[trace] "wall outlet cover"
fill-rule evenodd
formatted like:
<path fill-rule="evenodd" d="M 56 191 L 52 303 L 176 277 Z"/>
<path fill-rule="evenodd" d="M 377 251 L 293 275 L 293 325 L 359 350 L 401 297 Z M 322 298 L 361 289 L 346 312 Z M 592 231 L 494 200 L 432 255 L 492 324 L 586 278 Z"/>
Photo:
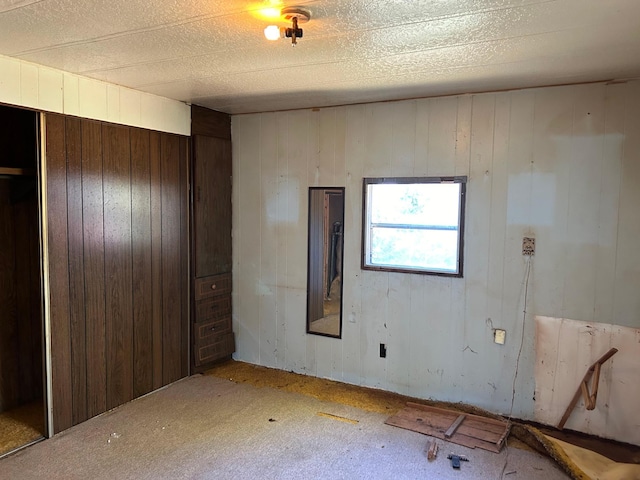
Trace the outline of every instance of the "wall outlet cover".
<path fill-rule="evenodd" d="M 530 256 L 534 255 L 535 251 L 535 238 L 531 237 L 523 237 L 522 248 L 522 255 L 529 256 Z"/>

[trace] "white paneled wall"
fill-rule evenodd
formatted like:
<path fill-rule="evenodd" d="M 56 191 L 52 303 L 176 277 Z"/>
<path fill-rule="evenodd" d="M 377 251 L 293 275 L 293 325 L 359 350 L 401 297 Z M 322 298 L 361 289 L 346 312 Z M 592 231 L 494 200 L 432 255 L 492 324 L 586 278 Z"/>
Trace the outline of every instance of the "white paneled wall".
<path fill-rule="evenodd" d="M 0 103 L 30 108 L 42 111 L 52 112 L 184 135 L 191 135 L 190 107 L 184 103 L 50 68 L 7 57 L 0 56 Z"/>
<path fill-rule="evenodd" d="M 534 417 L 534 314 L 640 328 L 640 254 L 636 246 L 640 233 L 640 82 L 613 85 L 595 84 L 275 113 L 233 116 L 232 122 L 234 151 L 234 329 L 237 334 L 237 359 L 258 364 L 394 391 L 418 397 L 471 403 L 501 413 L 510 413 L 522 418 Z M 360 270 L 362 176 L 405 176 L 468 175 L 464 279 Z M 343 336 L 341 340 L 305 334 L 307 227 L 307 191 L 309 186 L 346 186 Z M 530 261 L 521 255 L 522 236 L 536 237 L 536 252 Z M 506 345 L 493 344 L 492 328 L 507 329 Z M 387 358 L 379 359 L 378 344 L 388 344 Z"/>
<path fill-rule="evenodd" d="M 617 349 L 617 353 L 602 365 L 594 410 L 586 410 L 582 398 L 571 412 L 565 428 L 580 431 L 601 437 L 613 439 L 640 446 L 640 411 L 637 406 L 640 395 L 640 365 L 640 329 L 594 322 L 585 322 L 551 317 L 535 316 L 536 334 L 536 362 L 535 369 L 536 389 L 535 420 L 541 423 L 555 425 L 559 423 L 588 369 L 613 347 Z M 589 382 L 590 395 L 594 392 L 593 382 Z"/>

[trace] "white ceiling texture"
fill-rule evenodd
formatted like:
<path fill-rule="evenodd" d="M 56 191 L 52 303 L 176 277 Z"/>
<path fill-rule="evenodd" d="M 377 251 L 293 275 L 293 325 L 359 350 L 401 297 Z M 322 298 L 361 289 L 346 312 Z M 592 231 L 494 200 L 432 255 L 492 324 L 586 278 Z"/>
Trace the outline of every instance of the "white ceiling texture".
<path fill-rule="evenodd" d="M 0 0 L 0 54 L 17 58 L 233 114 L 325 106 L 504 89 L 640 77 L 640 0 L 301 0 L 297 1 L 223 0 Z M 294 49 L 287 38 L 272 42 L 265 40 L 262 29 L 271 23 L 262 10 L 267 7 L 287 7 L 297 5 L 311 11 L 311 22 L 302 25 L 305 34 Z"/>

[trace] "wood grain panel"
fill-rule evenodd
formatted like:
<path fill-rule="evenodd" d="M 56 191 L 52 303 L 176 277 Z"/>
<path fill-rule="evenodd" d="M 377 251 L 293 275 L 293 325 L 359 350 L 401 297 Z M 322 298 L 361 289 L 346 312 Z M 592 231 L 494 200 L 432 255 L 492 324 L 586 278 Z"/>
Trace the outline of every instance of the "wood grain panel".
<path fill-rule="evenodd" d="M 82 141 L 81 122 L 78 118 L 68 117 L 65 124 L 67 168 L 67 204 L 69 271 L 69 301 L 71 348 L 71 361 L 73 400 L 73 424 L 79 423 L 87 419 L 87 370 L 85 304 L 84 287 L 85 283 L 84 270 L 83 237 L 82 176 Z"/>
<path fill-rule="evenodd" d="M 220 273 L 231 271 L 231 146 L 229 141 L 210 137 L 196 136 L 194 140 L 194 177 L 193 181 L 194 189 L 194 253 L 195 276 L 198 278 Z"/>
<path fill-rule="evenodd" d="M 65 119 L 62 115 L 48 114 L 46 120 L 47 213 L 48 217 L 48 242 L 50 295 L 49 302 L 51 334 L 52 401 L 54 432 L 58 432 L 70 427 L 73 423 L 70 321 L 68 257 L 67 209 L 65 125 Z"/>
<path fill-rule="evenodd" d="M 148 393 L 153 389 L 153 325 L 152 284 L 147 280 L 151 278 L 151 244 L 150 175 L 149 146 L 150 136 L 149 132 L 139 129 L 131 129 L 131 174 L 132 248 L 133 302 L 133 340 L 134 382 L 133 393 L 135 397 Z"/>
<path fill-rule="evenodd" d="M 231 140 L 231 117 L 227 114 L 215 111 L 192 104 L 191 111 L 192 120 L 191 135 L 202 135 L 210 137 L 214 137 Z"/>
<path fill-rule="evenodd" d="M 54 419 L 57 432 L 176 380 L 188 374 L 188 201 L 187 138 L 91 121 L 52 116 L 55 120 L 47 123 L 49 167 L 49 255 L 52 289 L 52 353 L 54 360 Z"/>
<path fill-rule="evenodd" d="M 162 199 L 161 152 L 160 134 L 156 132 L 150 132 L 150 192 L 151 222 L 151 266 L 152 312 L 152 334 L 153 356 L 153 389 L 160 388 L 163 384 L 163 330 L 162 307 L 162 286 L 163 282 L 162 265 Z"/>
<path fill-rule="evenodd" d="M 103 128 L 104 202 L 105 273 L 106 301 L 107 390 L 107 409 L 112 408 L 133 399 L 133 328 L 131 246 L 131 167 L 129 137 L 129 128 L 104 124 Z"/>
<path fill-rule="evenodd" d="M 163 283 L 162 287 L 163 349 L 163 383 L 168 384 L 180 378 L 182 370 L 179 358 L 181 350 L 182 340 L 181 314 L 182 308 L 180 295 L 181 287 L 181 259 L 180 242 L 181 236 L 179 229 L 181 224 L 180 211 L 180 196 L 181 190 L 176 180 L 180 178 L 180 142 L 178 136 L 162 135 L 161 140 L 162 215 L 162 267 Z"/>
<path fill-rule="evenodd" d="M 106 350 L 105 285 L 104 266 L 105 258 L 103 212 L 104 204 L 103 187 L 102 140 L 102 126 L 98 121 L 82 120 L 82 153 L 83 185 L 82 193 L 83 207 L 83 234 L 85 285 L 85 323 L 87 366 L 87 414 L 90 418 L 107 410 L 106 393 Z"/>
<path fill-rule="evenodd" d="M 190 174 L 190 164 L 188 160 L 190 153 L 189 147 L 190 143 L 188 139 L 183 137 L 179 137 L 179 161 L 180 175 L 179 179 L 180 195 L 180 250 L 181 254 L 180 263 L 180 278 L 181 320 L 180 324 L 181 330 L 181 350 L 180 354 L 181 372 L 181 377 L 189 376 L 191 363 L 189 359 L 190 353 L 189 347 L 190 337 L 190 326 L 189 322 L 190 312 L 189 292 L 190 264 L 190 244 L 189 209 L 190 201 L 189 196 Z"/>

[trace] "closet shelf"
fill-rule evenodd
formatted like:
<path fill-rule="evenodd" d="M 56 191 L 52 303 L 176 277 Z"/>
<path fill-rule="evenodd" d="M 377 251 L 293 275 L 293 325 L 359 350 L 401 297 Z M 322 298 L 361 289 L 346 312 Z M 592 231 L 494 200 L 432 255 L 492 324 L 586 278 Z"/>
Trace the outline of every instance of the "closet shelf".
<path fill-rule="evenodd" d="M 0 167 L 0 175 L 11 176 L 36 176 L 36 169 L 22 168 L 16 168 Z"/>

